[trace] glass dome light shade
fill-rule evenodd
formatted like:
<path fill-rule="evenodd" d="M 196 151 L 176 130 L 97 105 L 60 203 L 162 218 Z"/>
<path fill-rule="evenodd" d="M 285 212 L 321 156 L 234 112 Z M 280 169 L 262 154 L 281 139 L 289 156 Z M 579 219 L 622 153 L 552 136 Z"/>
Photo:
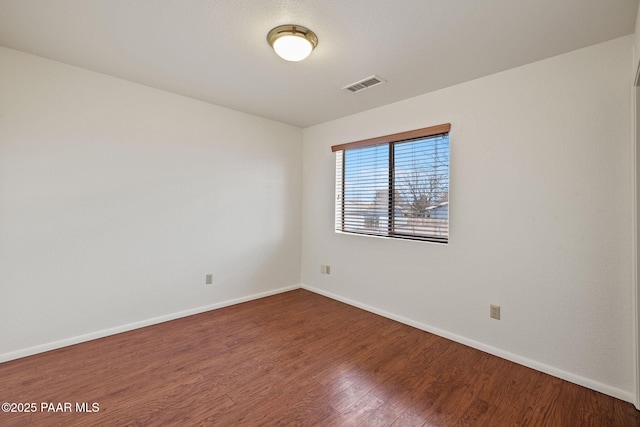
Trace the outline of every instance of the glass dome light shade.
<path fill-rule="evenodd" d="M 286 60 L 295 62 L 300 61 L 309 56 L 313 48 L 312 44 L 305 38 L 297 35 L 285 35 L 274 41 L 273 48 L 280 57 Z"/>

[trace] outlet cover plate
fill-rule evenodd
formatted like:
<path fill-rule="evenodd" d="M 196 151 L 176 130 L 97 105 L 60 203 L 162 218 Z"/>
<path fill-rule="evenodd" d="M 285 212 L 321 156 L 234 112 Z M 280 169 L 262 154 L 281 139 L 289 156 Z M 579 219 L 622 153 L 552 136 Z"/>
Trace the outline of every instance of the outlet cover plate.
<path fill-rule="evenodd" d="M 490 307 L 490 317 L 494 319 L 500 320 L 500 306 L 491 304 Z"/>

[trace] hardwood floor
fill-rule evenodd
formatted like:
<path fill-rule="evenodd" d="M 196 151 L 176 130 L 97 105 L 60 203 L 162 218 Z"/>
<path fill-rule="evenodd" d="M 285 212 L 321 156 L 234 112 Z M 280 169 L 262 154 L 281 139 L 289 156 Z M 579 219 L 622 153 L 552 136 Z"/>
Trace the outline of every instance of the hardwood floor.
<path fill-rule="evenodd" d="M 219 425 L 418 426 L 640 426 L 640 413 L 630 404 L 393 321 L 303 290 L 294 291 L 0 364 L 0 402 L 36 403 L 35 413 L 0 413 L 1 426 L 192 425 Z M 77 412 L 76 403 L 98 404 L 97 412 Z M 71 403 L 71 412 L 46 412 L 51 409 L 65 409 L 64 403 Z"/>

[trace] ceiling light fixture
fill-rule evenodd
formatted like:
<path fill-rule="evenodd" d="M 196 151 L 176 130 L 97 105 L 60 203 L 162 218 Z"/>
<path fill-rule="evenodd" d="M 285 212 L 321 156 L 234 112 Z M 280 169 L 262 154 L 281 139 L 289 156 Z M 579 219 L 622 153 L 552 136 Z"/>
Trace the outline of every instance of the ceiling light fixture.
<path fill-rule="evenodd" d="M 296 25 L 283 25 L 272 29 L 267 36 L 267 40 L 277 54 L 282 58 L 288 61 L 292 61 L 296 62 L 305 59 L 318 44 L 318 38 L 312 31 L 302 26 Z"/>

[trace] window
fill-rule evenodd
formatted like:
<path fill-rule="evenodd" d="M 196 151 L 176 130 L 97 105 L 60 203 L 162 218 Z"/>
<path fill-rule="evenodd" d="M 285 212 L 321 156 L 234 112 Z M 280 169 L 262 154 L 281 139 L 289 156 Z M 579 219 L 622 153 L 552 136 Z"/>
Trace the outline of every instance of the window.
<path fill-rule="evenodd" d="M 333 146 L 332 151 L 336 152 L 336 231 L 340 232 L 447 243 L 449 232 L 449 137 L 450 123 L 346 144 Z"/>

